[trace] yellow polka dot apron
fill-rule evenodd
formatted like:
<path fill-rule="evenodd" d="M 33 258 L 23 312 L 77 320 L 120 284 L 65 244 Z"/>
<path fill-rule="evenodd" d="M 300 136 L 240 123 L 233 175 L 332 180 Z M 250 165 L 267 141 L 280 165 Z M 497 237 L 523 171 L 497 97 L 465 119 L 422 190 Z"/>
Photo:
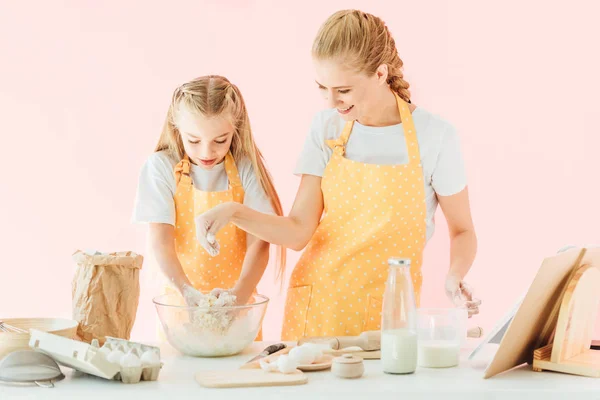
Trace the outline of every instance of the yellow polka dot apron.
<path fill-rule="evenodd" d="M 387 260 L 391 257 L 411 258 L 411 272 L 418 307 L 422 282 L 421 266 L 426 237 L 426 208 L 422 167 L 414 123 L 407 103 L 396 95 L 408 153 L 408 163 L 400 165 L 377 165 L 353 161 L 344 157 L 345 149 L 354 121 L 347 122 L 339 138 L 326 142 L 334 151 L 324 171 L 321 185 L 324 201 L 324 214 L 316 231 L 292 273 L 286 301 L 282 336 L 283 340 L 297 340 L 304 336 L 358 335 L 365 330 L 380 330 L 382 302 L 388 271 Z"/>
<path fill-rule="evenodd" d="M 243 204 L 244 196 L 244 191 L 235 162 L 231 153 L 227 153 L 224 164 L 228 180 L 228 189 L 223 191 L 208 192 L 195 189 L 190 174 L 190 162 L 187 156 L 175 166 L 175 174 L 177 186 L 174 198 L 176 215 L 175 232 L 175 245 L 177 256 L 186 275 L 194 287 L 200 291 L 207 292 L 215 288 L 232 288 L 240 276 L 247 248 L 246 239 L 246 232 L 236 227 L 233 223 L 229 223 L 217 233 L 216 238 L 220 245 L 220 253 L 212 258 L 197 240 L 194 218 L 220 204 L 233 201 Z M 261 340 L 262 336 L 260 331 L 256 340 Z"/>

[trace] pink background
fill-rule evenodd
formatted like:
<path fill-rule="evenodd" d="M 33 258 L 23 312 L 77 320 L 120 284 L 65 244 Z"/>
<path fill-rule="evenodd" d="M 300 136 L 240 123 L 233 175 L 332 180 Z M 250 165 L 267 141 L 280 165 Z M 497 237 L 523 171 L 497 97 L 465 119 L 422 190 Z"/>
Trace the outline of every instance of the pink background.
<path fill-rule="evenodd" d="M 239 85 L 247 101 L 256 138 L 270 166 L 286 210 L 291 208 L 299 180 L 291 174 L 313 114 L 323 106 L 314 82 L 309 48 L 320 24 L 336 9 L 359 8 L 384 18 L 395 37 L 416 104 L 449 119 L 459 130 L 467 166 L 473 213 L 480 244 L 477 258 L 468 279 L 484 302 L 479 315 L 470 322 L 490 329 L 529 285 L 542 259 L 566 244 L 600 243 L 600 218 L 598 177 L 600 65 L 597 50 L 599 4 L 593 1 L 514 1 L 492 2 L 468 1 L 306 1 L 304 2 L 262 1 L 183 1 L 161 4 L 145 1 L 36 1 L 0 1 L 0 109 L 3 153 L 1 158 L 2 192 L 0 199 L 1 235 L 0 316 L 71 316 L 70 289 L 75 266 L 69 257 L 77 249 L 94 248 L 103 251 L 134 250 L 146 255 L 146 227 L 129 224 L 139 169 L 156 144 L 173 88 L 189 78 L 211 73 L 223 74 Z M 436 234 L 425 251 L 423 306 L 448 305 L 442 291 L 449 246 L 444 219 L 440 212 Z M 142 275 L 142 293 L 133 338 L 150 341 L 155 335 L 155 313 L 151 300 L 156 291 L 157 273 L 155 262 L 147 256 Z M 277 291 L 270 268 L 260 285 L 261 292 L 272 298 L 265 324 L 265 339 L 279 338 L 284 294 Z M 289 272 L 299 254 L 289 251 Z"/>

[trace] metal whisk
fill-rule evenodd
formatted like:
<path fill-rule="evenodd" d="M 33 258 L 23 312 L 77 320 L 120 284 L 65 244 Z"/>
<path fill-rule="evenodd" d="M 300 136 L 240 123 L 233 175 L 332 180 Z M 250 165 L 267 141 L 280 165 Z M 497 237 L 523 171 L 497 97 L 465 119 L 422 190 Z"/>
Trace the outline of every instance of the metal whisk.
<path fill-rule="evenodd" d="M 12 333 L 20 333 L 24 334 L 28 333 L 28 331 L 11 325 L 4 323 L 6 322 L 0 321 L 0 330 L 1 332 Z"/>

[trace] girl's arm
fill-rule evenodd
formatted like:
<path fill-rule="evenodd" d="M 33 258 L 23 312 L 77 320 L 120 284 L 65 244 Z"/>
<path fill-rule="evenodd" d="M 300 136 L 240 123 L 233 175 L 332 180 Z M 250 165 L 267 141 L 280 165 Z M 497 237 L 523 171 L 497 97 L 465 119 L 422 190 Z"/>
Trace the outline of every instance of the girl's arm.
<path fill-rule="evenodd" d="M 232 290 L 236 297 L 239 304 L 245 304 L 252 295 L 263 275 L 269 260 L 269 252 L 270 244 L 259 239 L 252 235 L 247 235 L 247 249 L 240 276 Z"/>
<path fill-rule="evenodd" d="M 205 239 L 208 233 L 215 234 L 230 221 L 240 228 L 261 240 L 293 249 L 298 251 L 303 249 L 312 237 L 319 223 L 323 210 L 323 199 L 321 189 L 321 177 L 309 175 L 303 175 L 292 209 L 288 216 L 276 216 L 256 211 L 236 202 L 224 203 L 196 217 L 196 224 L 198 239 L 205 248 L 214 247 Z"/>
<path fill-rule="evenodd" d="M 175 237 L 174 228 L 171 224 L 157 223 L 149 224 L 150 243 L 155 254 L 156 259 L 162 272 L 183 295 L 185 286 L 192 287 L 191 283 L 184 272 L 175 251 Z"/>

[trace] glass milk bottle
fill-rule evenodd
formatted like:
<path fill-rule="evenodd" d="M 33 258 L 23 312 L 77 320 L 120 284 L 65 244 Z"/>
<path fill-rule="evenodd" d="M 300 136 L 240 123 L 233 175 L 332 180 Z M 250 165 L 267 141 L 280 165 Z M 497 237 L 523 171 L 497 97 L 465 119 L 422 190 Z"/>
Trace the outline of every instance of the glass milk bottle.
<path fill-rule="evenodd" d="M 405 374 L 412 373 L 416 370 L 418 349 L 417 344 L 416 313 L 415 296 L 410 271 L 411 259 L 399 258 L 390 258 L 388 262 L 389 272 L 383 300 L 381 330 L 381 360 L 384 372 L 392 374 Z"/>

